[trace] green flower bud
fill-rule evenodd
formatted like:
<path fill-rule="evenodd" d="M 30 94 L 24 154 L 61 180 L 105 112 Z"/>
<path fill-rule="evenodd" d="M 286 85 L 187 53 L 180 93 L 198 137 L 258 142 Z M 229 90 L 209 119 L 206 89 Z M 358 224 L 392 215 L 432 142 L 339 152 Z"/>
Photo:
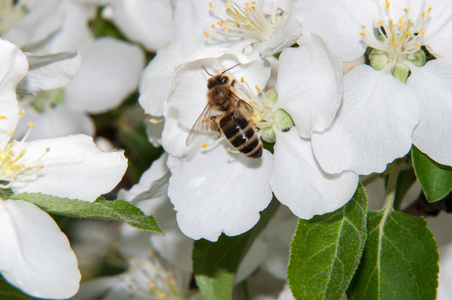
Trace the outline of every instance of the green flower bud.
<path fill-rule="evenodd" d="M 269 91 L 265 94 L 266 101 L 265 103 L 265 107 L 268 109 L 271 109 L 277 101 L 278 99 L 278 95 L 276 90 L 274 89 Z"/>
<path fill-rule="evenodd" d="M 276 135 L 272 128 L 268 127 L 264 129 L 263 128 L 261 138 L 265 141 L 269 143 L 275 143 L 276 139 Z"/>
<path fill-rule="evenodd" d="M 282 109 L 278 109 L 275 113 L 274 115 L 275 121 L 276 124 L 279 129 L 284 132 L 289 130 L 293 125 L 294 127 L 294 123 L 291 117 L 287 112 Z"/>
<path fill-rule="evenodd" d="M 426 61 L 426 56 L 423 50 L 419 50 L 414 53 L 407 55 L 407 60 L 411 61 L 413 64 L 419 67 L 421 67 L 425 65 Z"/>
<path fill-rule="evenodd" d="M 376 70 L 381 70 L 387 65 L 389 58 L 388 53 L 385 52 L 380 50 L 372 50 L 369 57 L 370 63 L 371 66 Z"/>
<path fill-rule="evenodd" d="M 405 83 L 408 77 L 409 73 L 409 69 L 406 65 L 401 63 L 397 63 L 393 69 L 392 72 L 393 76 L 400 81 L 400 82 Z"/>

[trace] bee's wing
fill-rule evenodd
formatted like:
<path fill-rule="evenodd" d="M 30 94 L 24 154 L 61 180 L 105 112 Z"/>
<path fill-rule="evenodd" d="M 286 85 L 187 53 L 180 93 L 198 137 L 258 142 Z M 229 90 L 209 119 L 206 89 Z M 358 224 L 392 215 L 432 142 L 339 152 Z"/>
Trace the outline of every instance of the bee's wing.
<path fill-rule="evenodd" d="M 245 118 L 250 119 L 254 114 L 254 110 L 248 103 L 241 99 L 239 99 L 234 105 L 237 111 L 238 110 Z"/>
<path fill-rule="evenodd" d="M 188 146 L 193 143 L 193 142 L 199 134 L 199 133 L 203 132 L 208 131 L 210 124 L 210 118 L 211 108 L 209 104 L 207 104 L 196 121 L 195 122 L 188 135 L 186 139 L 186 145 Z"/>

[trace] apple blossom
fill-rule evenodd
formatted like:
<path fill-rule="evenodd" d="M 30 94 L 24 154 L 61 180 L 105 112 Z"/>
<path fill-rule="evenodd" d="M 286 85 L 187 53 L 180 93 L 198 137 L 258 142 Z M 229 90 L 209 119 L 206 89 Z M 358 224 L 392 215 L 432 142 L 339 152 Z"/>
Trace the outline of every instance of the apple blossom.
<path fill-rule="evenodd" d="M 413 144 L 440 164 L 452 165 L 450 135 L 450 120 L 447 116 L 450 109 L 451 94 L 449 90 L 450 82 L 450 42 L 451 12 L 446 1 L 357 1 L 353 2 L 341 1 L 306 1 L 297 2 L 297 17 L 302 24 L 305 32 L 318 32 L 329 44 L 340 60 L 350 61 L 359 58 L 369 47 L 369 60 L 371 66 L 360 65 L 345 75 L 345 91 L 343 105 L 333 126 L 327 132 L 313 135 L 313 149 L 320 164 L 328 173 L 338 173 L 344 170 L 352 170 L 360 174 L 368 174 L 372 172 L 382 172 L 391 161 L 406 154 Z M 423 49 L 427 50 L 435 59 L 426 62 L 426 53 Z M 333 26 L 325 26 L 325 17 Z"/>
<path fill-rule="evenodd" d="M 331 123 L 341 102 L 342 88 L 342 72 L 339 64 L 318 36 L 300 38 L 298 49 L 286 49 L 281 55 L 275 92 L 263 93 L 258 86 L 264 87 L 269 75 L 267 64 L 249 60 L 239 53 L 231 52 L 212 57 L 213 47 L 197 54 L 203 57 L 181 66 L 174 80 L 174 88 L 165 107 L 166 121 L 163 137 L 163 145 L 170 155 L 168 164 L 172 173 L 168 193 L 177 213 L 178 225 L 186 235 L 195 239 L 204 238 L 215 241 L 222 232 L 228 235 L 238 235 L 250 229 L 259 219 L 258 212 L 265 208 L 271 199 L 271 192 L 298 217 L 309 219 L 315 215 L 333 211 L 345 204 L 353 196 L 359 178 L 352 172 L 336 175 L 328 175 L 320 169 L 313 155 L 309 138 L 313 132 L 325 130 Z M 203 134 L 187 149 L 185 142 L 188 132 L 205 105 L 205 85 L 209 76 L 202 68 L 206 68 L 212 75 L 238 63 L 237 66 L 228 71 L 236 79 L 237 96 L 250 104 L 255 111 L 251 121 L 256 125 L 263 140 L 272 143 L 276 141 L 273 155 L 265 149 L 261 159 L 252 159 L 234 151 L 224 138 L 216 141 L 216 133 Z M 212 145 L 203 150 L 199 146 Z"/>
<path fill-rule="evenodd" d="M 75 198 L 93 202 L 100 194 L 108 192 L 120 181 L 127 167 L 127 161 L 121 152 L 104 153 L 97 149 L 89 136 L 71 136 L 57 139 L 28 142 L 14 140 L 10 140 L 20 116 L 15 91 L 18 83 L 26 74 L 28 65 L 25 55 L 14 45 L 6 41 L 0 40 L 0 55 L 1 75 L 0 88 L 2 113 L 0 119 L 0 182 L 2 188 L 11 188 L 14 193 L 27 192 L 47 193 L 55 196 Z M 1 228 L 0 232 L 3 254 L 0 260 L 0 272 L 6 280 L 26 293 L 36 297 L 47 298 L 68 298 L 75 294 L 79 286 L 80 277 L 75 256 L 66 237 L 52 218 L 33 204 L 20 200 L 11 200 L 3 197 L 0 201 Z M 100 167 L 99 163 L 105 166 Z"/>

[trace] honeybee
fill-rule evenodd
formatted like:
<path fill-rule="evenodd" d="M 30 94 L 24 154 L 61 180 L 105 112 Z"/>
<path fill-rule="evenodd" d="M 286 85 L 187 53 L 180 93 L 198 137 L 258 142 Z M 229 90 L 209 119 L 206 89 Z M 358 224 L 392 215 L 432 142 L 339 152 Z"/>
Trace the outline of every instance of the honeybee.
<path fill-rule="evenodd" d="M 257 135 L 254 127 L 249 120 L 254 114 L 254 109 L 246 102 L 238 97 L 234 86 L 236 82 L 232 77 L 224 74 L 227 71 L 236 66 L 234 66 L 216 75 L 212 75 L 203 67 L 204 70 L 212 77 L 208 79 L 207 88 L 208 88 L 207 99 L 207 104 L 194 124 L 187 137 L 186 144 L 188 146 L 193 142 L 200 132 L 207 131 L 210 125 L 211 130 L 218 132 L 218 136 L 224 135 L 233 146 L 240 152 L 249 157 L 258 158 L 262 156 L 263 148 L 262 143 Z"/>

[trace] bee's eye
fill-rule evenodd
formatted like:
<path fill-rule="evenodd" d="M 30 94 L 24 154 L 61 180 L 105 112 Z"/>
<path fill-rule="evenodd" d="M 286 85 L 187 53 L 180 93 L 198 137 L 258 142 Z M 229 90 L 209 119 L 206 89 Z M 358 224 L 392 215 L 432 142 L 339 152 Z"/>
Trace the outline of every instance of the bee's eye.
<path fill-rule="evenodd" d="M 227 83 L 228 81 L 228 77 L 225 76 L 220 78 L 220 83 L 223 84 Z"/>

